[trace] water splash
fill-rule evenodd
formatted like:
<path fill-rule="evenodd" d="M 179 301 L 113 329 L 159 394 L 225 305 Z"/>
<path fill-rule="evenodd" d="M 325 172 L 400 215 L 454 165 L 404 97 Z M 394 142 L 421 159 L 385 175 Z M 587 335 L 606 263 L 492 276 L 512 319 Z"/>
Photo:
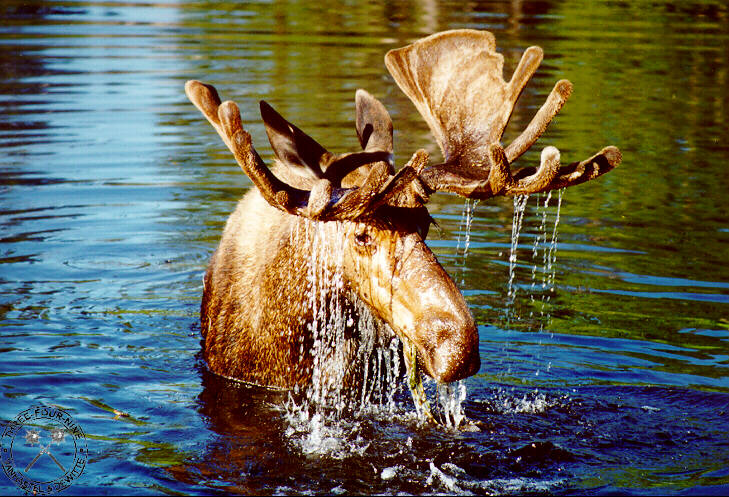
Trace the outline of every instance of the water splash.
<path fill-rule="evenodd" d="M 535 237 L 532 249 L 532 261 L 537 261 L 539 257 L 540 248 L 542 248 L 543 258 L 547 256 L 543 249 L 544 245 L 543 244 L 546 239 L 546 226 L 548 207 L 552 192 L 548 190 L 543 205 L 541 201 L 541 194 L 538 194 L 537 199 L 537 204 L 536 215 L 540 220 L 540 224 Z M 535 262 L 532 267 L 530 292 L 532 302 L 534 302 L 534 295 L 537 291 L 537 274 L 538 264 Z"/>
<path fill-rule="evenodd" d="M 537 389 L 526 391 L 520 394 L 512 388 L 499 388 L 492 397 L 483 399 L 475 399 L 474 402 L 483 406 L 489 411 L 500 414 L 543 414 L 552 409 L 562 409 L 568 407 L 572 401 L 570 394 L 556 394 L 552 393 L 548 394 Z"/>
<path fill-rule="evenodd" d="M 346 371 L 346 364 L 343 360 L 346 353 L 344 339 L 345 325 L 351 317 L 346 315 L 342 304 L 343 282 L 342 273 L 343 253 L 339 244 L 326 244 L 327 231 L 338 231 L 339 223 L 325 223 L 307 222 L 307 229 L 313 230 L 312 243 L 312 251 L 307 274 L 307 280 L 309 284 L 309 303 L 314 318 L 308 327 L 313 337 L 312 355 L 313 359 L 311 387 L 307 393 L 308 400 L 314 404 L 334 407 L 339 417 L 345 407 L 341 386 L 344 382 Z"/>
<path fill-rule="evenodd" d="M 564 483 L 562 479 L 545 480 L 523 477 L 487 479 L 483 480 L 470 476 L 466 470 L 451 462 L 442 463 L 439 468 L 434 462 L 429 462 L 429 474 L 425 482 L 426 487 L 430 487 L 437 493 L 444 493 L 456 495 L 484 495 L 543 494 L 552 493 Z"/>
<path fill-rule="evenodd" d="M 555 265 L 557 254 L 557 243 L 558 227 L 560 218 L 560 214 L 564 188 L 559 190 L 558 196 L 558 200 L 554 219 L 554 223 L 548 251 L 543 260 L 544 272 L 547 276 L 543 281 L 543 289 L 549 289 L 549 295 L 546 296 L 546 303 L 543 296 L 541 313 L 543 318 L 545 304 L 549 302 L 555 290 L 555 285 L 556 269 Z M 547 320 L 547 327 L 551 322 L 551 314 L 549 314 Z M 542 319 L 541 322 L 542 330 L 546 320 Z"/>
<path fill-rule="evenodd" d="M 458 230 L 458 234 L 456 242 L 456 254 L 459 254 L 461 248 L 462 238 L 463 238 L 464 247 L 462 257 L 464 261 L 467 256 L 470 242 L 470 231 L 474 212 L 477 201 L 474 201 L 473 206 L 470 199 L 466 199 L 464 203 Z"/>
<path fill-rule="evenodd" d="M 517 290 L 525 288 L 525 284 L 518 285 L 516 276 L 518 245 L 528 201 L 528 196 L 518 196 L 514 198 L 514 208 L 509 259 L 509 275 L 506 304 L 503 315 L 504 326 L 507 331 L 526 316 L 527 320 L 520 325 L 528 324 L 530 329 L 538 328 L 540 333 L 549 328 L 552 319 L 550 304 L 555 288 L 557 241 L 560 212 L 564 189 L 560 189 L 555 210 L 549 206 L 553 199 L 551 191 L 544 196 L 540 194 L 536 196 L 536 206 L 533 217 L 539 221 L 539 226 L 535 229 L 533 243 L 531 249 L 531 279 L 528 296 L 529 310 L 528 316 L 519 314 L 522 307 L 522 301 L 517 301 Z M 547 365 L 546 369 L 538 368 L 533 374 L 538 377 L 543 370 L 548 371 L 552 365 Z M 540 363 L 539 351 L 534 358 L 536 364 Z M 551 228 L 549 216 L 550 212 L 554 212 Z M 507 366 L 506 374 L 510 373 Z"/>
<path fill-rule="evenodd" d="M 467 391 L 465 381 L 460 379 L 458 382 L 437 385 L 438 402 L 441 410 L 441 423 L 450 428 L 458 429 L 466 421 L 466 417 L 463 411 L 462 405 L 466 398 Z"/>
<path fill-rule="evenodd" d="M 539 312 L 539 331 L 549 326 L 551 315 L 548 310 L 548 306 L 555 288 L 557 239 L 561 206 L 564 189 L 560 189 L 558 194 L 558 198 L 551 231 L 548 233 L 550 205 L 552 198 L 552 193 L 548 192 L 543 200 L 541 194 L 537 196 L 536 203 L 535 216 L 540 222 L 535 234 L 531 254 L 532 265 L 529 292 L 531 310 L 528 317 L 535 318 L 535 312 Z M 522 317 L 514 310 L 519 286 L 516 276 L 518 245 L 529 196 L 514 196 L 514 213 L 512 223 L 511 243 L 509 255 L 509 276 L 507 290 L 507 296 L 504 314 L 507 328 L 514 321 L 518 321 Z"/>
<path fill-rule="evenodd" d="M 464 476 L 461 474 L 450 476 L 440 469 L 431 461 L 430 464 L 430 474 L 426 482 L 426 486 L 433 486 L 437 483 L 448 492 L 451 493 L 463 495 L 471 492 L 468 492 L 459 485 L 459 477 Z M 454 467 L 448 469 L 457 469 L 463 471 L 458 467 L 449 463 L 444 463 Z"/>
<path fill-rule="evenodd" d="M 381 416 L 391 419 L 394 414 L 402 417 L 404 409 L 395 399 L 403 384 L 402 370 L 408 369 L 415 409 L 415 419 L 435 421 L 447 427 L 457 429 L 468 424 L 462 407 L 466 397 L 466 386 L 463 381 L 450 385 L 438 385 L 428 390 L 435 395 L 436 402 L 429 403 L 419 368 L 401 364 L 401 352 L 409 352 L 388 326 L 375 318 L 363 303 L 349 295 L 343 278 L 344 244 L 331 244 L 328 240 L 345 238 L 348 225 L 341 222 L 319 222 L 304 220 L 302 232 L 293 233 L 297 243 L 304 241 L 310 244 L 311 252 L 307 265 L 307 299 L 313 316 L 308 328 L 313 339 L 312 381 L 300 397 L 291 396 L 285 407 L 285 416 L 289 423 L 287 435 L 304 453 L 324 453 L 333 456 L 365 450 L 355 434 L 364 419 Z M 463 261 L 467 258 L 475 203 L 468 201 L 462 219 L 464 240 Z M 437 421 L 431 413 L 430 405 L 436 406 Z"/>
<path fill-rule="evenodd" d="M 339 419 L 346 409 L 355 410 L 368 407 L 373 400 L 387 406 L 394 402 L 394 394 L 401 385 L 400 342 L 391 329 L 372 315 L 366 305 L 348 295 L 344 284 L 343 273 L 344 252 L 342 244 L 333 244 L 328 242 L 345 238 L 346 224 L 338 222 L 308 222 L 308 229 L 312 230 L 312 255 L 308 263 L 309 304 L 313 314 L 313 319 L 309 326 L 313 339 L 313 349 L 312 384 L 307 393 L 308 401 L 323 408 L 334 408 Z M 351 395 L 358 391 L 360 395 Z"/>
<path fill-rule="evenodd" d="M 434 395 L 437 401 L 433 403 L 438 409 L 434 412 L 438 419 L 434 418 L 430 408 L 431 402 L 428 401 L 428 390 L 424 389 L 422 379 L 418 378 L 415 390 L 411 389 L 418 414 L 422 418 L 429 418 L 448 428 L 455 429 L 463 428 L 468 422 L 462 407 L 467 395 L 467 388 L 464 380 L 448 384 L 436 383 Z M 472 223 L 478 200 L 465 199 L 462 212 L 456 246 L 456 255 L 460 254 L 461 278 L 459 283 L 462 288 L 465 284 L 465 271 L 470 247 Z M 410 376 L 410 381 L 414 383 L 412 376 L 412 370 Z M 461 252 L 461 243 L 464 244 Z M 414 374 L 420 374 L 416 370 Z"/>
<path fill-rule="evenodd" d="M 343 244 L 331 244 L 330 240 L 345 239 L 347 224 L 340 222 L 320 222 L 304 220 L 301 229 L 292 235 L 297 243 L 304 242 L 310 244 L 311 254 L 307 263 L 307 300 L 313 316 L 307 327 L 313 339 L 312 350 L 312 382 L 303 392 L 294 392 L 284 407 L 284 415 L 289 425 L 286 436 L 306 454 L 323 453 L 335 457 L 350 455 L 366 449 L 366 445 L 357 434 L 360 424 L 359 419 L 378 413 L 387 415 L 402 408 L 394 399 L 403 383 L 399 341 L 388 327 L 373 316 L 366 306 L 349 295 L 343 277 L 344 252 Z"/>

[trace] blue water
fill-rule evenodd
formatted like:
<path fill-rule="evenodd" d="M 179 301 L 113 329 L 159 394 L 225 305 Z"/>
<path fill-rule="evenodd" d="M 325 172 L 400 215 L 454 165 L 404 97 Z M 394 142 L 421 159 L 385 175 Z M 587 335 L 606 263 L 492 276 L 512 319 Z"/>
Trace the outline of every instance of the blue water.
<path fill-rule="evenodd" d="M 90 453 L 85 471 L 66 492 L 83 494 L 238 493 L 395 493 L 726 494 L 729 490 L 729 222 L 726 205 L 729 122 L 729 11 L 723 2 L 468 2 L 173 2 L 5 1 L 0 8 L 0 253 L 0 418 L 4 425 L 33 404 L 61 406 L 84 428 Z M 261 155 L 271 154 L 256 108 L 259 99 L 271 101 L 285 116 L 336 152 L 356 150 L 353 91 L 362 86 L 382 100 L 395 120 L 396 163 L 403 164 L 417 147 L 438 155 L 425 123 L 387 74 L 382 58 L 386 51 L 436 31 L 466 27 L 493 31 L 509 72 L 527 45 L 542 45 L 546 60 L 525 92 L 507 130 L 507 142 L 524 127 L 558 78 L 571 79 L 576 91 L 535 150 L 523 156 L 522 164 L 535 162 L 543 145 L 559 146 L 564 162 L 585 158 L 609 143 L 621 147 L 624 163 L 608 176 L 565 192 L 560 210 L 553 291 L 541 290 L 544 242 L 532 256 L 542 217 L 536 196 L 527 205 L 514 271 L 515 298 L 507 296 L 513 203 L 502 198 L 476 204 L 465 255 L 462 199 L 437 194 L 428 205 L 440 228 L 432 228 L 429 244 L 461 288 L 479 325 L 482 368 L 467 384 L 466 414 L 483 428 L 475 434 L 421 425 L 406 391 L 398 393 L 396 412 L 357 417 L 327 428 L 318 446 L 286 410 L 287 395 L 246 388 L 208 373 L 201 358 L 198 316 L 204 267 L 216 245 L 225 219 L 250 184 L 207 123 L 184 96 L 184 81 L 195 78 L 215 84 L 225 98 L 235 98 Z M 555 222 L 556 194 L 547 209 L 547 243 Z M 0 474 L 0 494 L 21 492 Z"/>

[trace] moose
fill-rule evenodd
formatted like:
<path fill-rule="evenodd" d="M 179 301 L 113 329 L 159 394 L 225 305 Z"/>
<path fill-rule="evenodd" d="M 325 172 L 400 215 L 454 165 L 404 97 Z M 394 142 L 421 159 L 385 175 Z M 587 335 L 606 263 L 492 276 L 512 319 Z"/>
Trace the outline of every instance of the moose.
<path fill-rule="evenodd" d="M 418 150 L 398 172 L 393 166 L 393 124 L 383 104 L 363 89 L 356 90 L 356 131 L 363 151 L 334 154 L 276 112 L 265 100 L 260 102 L 260 113 L 276 160 L 272 168 L 267 167 L 252 145 L 250 134 L 242 128 L 239 109 L 233 101 L 221 102 L 215 87 L 191 79 L 185 86 L 186 95 L 214 127 L 254 186 L 245 194 L 229 218 L 205 274 L 201 314 L 204 357 L 211 371 L 223 376 L 266 387 L 289 389 L 312 382 L 312 327 L 311 288 L 305 271 L 314 255 L 314 241 L 338 247 L 341 284 L 349 312 L 356 317 L 369 312 L 380 325 L 380 333 L 394 335 L 410 348 L 419 368 L 438 382 L 447 383 L 471 376 L 480 369 L 479 340 L 476 324 L 460 291 L 425 243 L 431 222 L 426 203 L 435 192 L 449 192 L 472 199 L 529 194 L 572 186 L 591 180 L 615 168 L 621 161 L 621 152 L 610 145 L 584 161 L 561 165 L 559 149 L 549 145 L 542 150 L 539 167 L 524 167 L 512 172 L 510 165 L 535 143 L 572 93 L 570 81 L 558 81 L 525 130 L 505 148 L 499 143 L 520 94 L 543 60 L 543 49 L 532 45 L 523 54 L 509 82 L 503 79 L 503 56 L 497 52 L 493 33 L 474 30 L 453 30 L 435 34 L 387 53 L 384 60 L 389 72 L 426 121 L 443 155 L 444 162 L 430 165 L 427 152 Z M 347 340 L 357 341 L 357 333 L 351 330 Z"/>

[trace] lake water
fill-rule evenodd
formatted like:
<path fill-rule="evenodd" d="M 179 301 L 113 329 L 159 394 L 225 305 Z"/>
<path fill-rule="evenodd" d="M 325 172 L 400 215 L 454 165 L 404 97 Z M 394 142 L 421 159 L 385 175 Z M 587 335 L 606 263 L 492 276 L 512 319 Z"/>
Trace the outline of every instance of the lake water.
<path fill-rule="evenodd" d="M 0 417 L 5 424 L 30 405 L 61 406 L 85 429 L 89 463 L 68 491 L 81 494 L 240 493 L 532 493 L 729 494 L 729 141 L 729 9 L 724 1 L 658 2 L 383 1 L 140 2 L 3 0 L 0 27 Z M 335 152 L 356 150 L 354 91 L 361 86 L 382 100 L 394 119 L 397 164 L 402 165 L 418 147 L 438 154 L 425 123 L 385 71 L 383 53 L 434 32 L 457 27 L 492 30 L 509 75 L 526 46 L 543 46 L 546 58 L 519 103 L 505 136 L 507 143 L 527 124 L 558 78 L 573 81 L 574 94 L 538 145 L 520 163 L 536 163 L 543 145 L 559 146 L 564 162 L 582 159 L 611 143 L 622 149 L 623 165 L 605 177 L 563 192 L 555 247 L 549 253 L 559 196 L 529 198 L 518 243 L 511 295 L 509 261 L 514 204 L 510 198 L 498 198 L 476 204 L 467 231 L 462 198 L 437 194 L 428 205 L 440 228 L 431 230 L 429 244 L 462 290 L 479 325 L 482 368 L 466 385 L 465 413 L 484 427 L 477 434 L 421 425 L 406 391 L 398 395 L 394 412 L 378 412 L 315 429 L 292 417 L 286 396 L 242 387 L 208 373 L 201 358 L 198 316 L 203 271 L 229 213 L 250 184 L 210 126 L 184 96 L 184 81 L 196 78 L 216 85 L 224 98 L 235 98 L 261 155 L 272 154 L 256 109 L 258 100 L 267 99 L 288 118 Z M 0 494 L 20 491 L 0 475 Z M 556 254 L 553 280 L 543 261 Z M 50 457 L 37 463 L 54 471 Z"/>

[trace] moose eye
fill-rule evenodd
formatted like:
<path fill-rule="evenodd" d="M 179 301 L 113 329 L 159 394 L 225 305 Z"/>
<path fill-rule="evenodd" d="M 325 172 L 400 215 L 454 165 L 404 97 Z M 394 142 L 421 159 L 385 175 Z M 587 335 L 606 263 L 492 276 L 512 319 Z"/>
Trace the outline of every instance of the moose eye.
<path fill-rule="evenodd" d="M 356 233 L 354 238 L 357 245 L 363 247 L 371 245 L 372 241 L 372 238 L 370 234 L 365 231 L 361 231 L 363 232 Z"/>

